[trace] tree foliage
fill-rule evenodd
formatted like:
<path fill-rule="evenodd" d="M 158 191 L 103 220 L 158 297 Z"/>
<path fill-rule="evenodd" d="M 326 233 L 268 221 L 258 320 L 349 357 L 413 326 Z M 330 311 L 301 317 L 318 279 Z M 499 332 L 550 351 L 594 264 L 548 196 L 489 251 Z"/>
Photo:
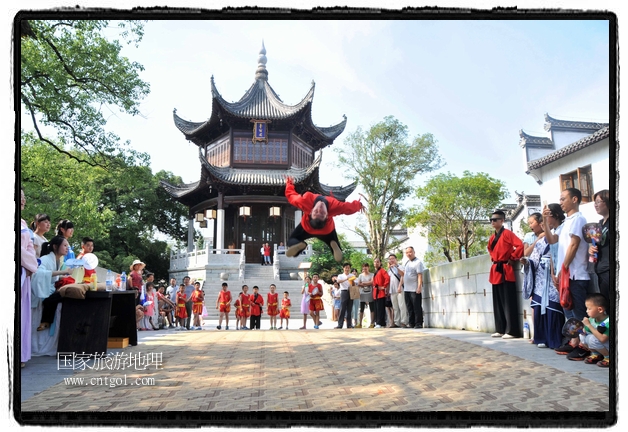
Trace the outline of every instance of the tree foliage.
<path fill-rule="evenodd" d="M 353 248 L 348 241 L 344 234 L 338 233 L 341 248 L 343 251 L 343 262 L 339 263 L 334 259 L 333 254 L 327 244 L 320 240 L 315 238 L 312 242 L 313 255 L 308 260 L 313 264 L 309 270 L 309 274 L 318 273 L 321 279 L 330 282 L 332 276 L 337 275 L 343 272 L 343 264 L 348 261 L 354 266 L 352 257 L 358 260 L 363 259 L 364 255 Z"/>
<path fill-rule="evenodd" d="M 46 213 L 51 217 L 52 229 L 47 235 L 48 240 L 54 235 L 54 228 L 60 219 L 69 219 L 75 224 L 75 232 L 70 244 L 79 251 L 81 239 L 87 235 L 95 239 L 95 254 L 99 257 L 101 267 L 119 271 L 128 271 L 131 262 L 137 257 L 147 264 L 147 269 L 155 273 L 157 277 L 166 278 L 169 265 L 169 255 L 166 242 L 155 240 L 154 236 L 157 232 L 175 239 L 187 239 L 187 229 L 183 222 L 188 210 L 184 206 L 166 197 L 158 180 L 166 180 L 174 184 L 182 184 L 182 179 L 162 170 L 153 176 L 148 164 L 148 156 L 142 155 L 142 166 L 127 165 L 124 160 L 116 161 L 120 168 L 106 170 L 99 167 L 90 167 L 77 161 L 84 156 L 83 152 L 75 150 L 66 150 L 77 157 L 68 158 L 30 134 L 23 134 L 21 149 L 21 178 L 27 200 L 27 205 L 22 216 L 26 221 L 32 221 L 36 213 Z"/>
<path fill-rule="evenodd" d="M 397 247 L 399 242 L 391 235 L 392 230 L 401 226 L 405 220 L 405 214 L 400 202 L 412 193 L 418 175 L 438 169 L 442 164 L 436 143 L 432 135 L 428 133 L 416 136 L 413 140 L 409 141 L 408 127 L 390 115 L 381 122 L 374 125 L 367 131 L 363 131 L 360 127 L 346 138 L 343 146 L 337 149 L 338 158 L 347 178 L 358 183 L 364 190 L 365 205 L 366 229 L 358 226 L 355 230 L 364 241 L 374 256 L 383 257 L 387 250 Z"/>
<path fill-rule="evenodd" d="M 431 264 L 439 264 L 439 256 L 450 262 L 456 259 L 461 259 L 462 247 L 465 247 L 467 257 L 486 253 L 486 245 L 491 229 L 487 222 L 490 215 L 508 195 L 505 185 L 502 181 L 492 178 L 487 173 L 472 173 L 464 170 L 463 177 L 458 177 L 450 173 L 437 175 L 428 180 L 424 187 L 417 189 L 416 195 L 423 203 L 413 208 L 407 222 L 409 226 L 428 226 L 428 243 L 432 252 L 426 259 Z"/>
<path fill-rule="evenodd" d="M 96 20 L 22 20 L 20 93 L 21 103 L 30 117 L 38 139 L 69 157 L 92 166 L 108 167 L 113 163 L 131 163 L 138 155 L 125 143 L 121 143 L 119 137 L 105 129 L 106 117 L 121 112 L 133 115 L 139 114 L 139 103 L 149 92 L 149 84 L 140 79 L 139 72 L 143 70 L 143 66 L 124 57 L 120 53 L 122 46 L 118 39 L 109 40 L 104 36 L 110 21 Z M 143 23 L 138 21 L 119 22 L 120 37 L 130 43 L 139 44 L 143 35 Z M 82 150 L 77 153 L 70 150 Z"/>

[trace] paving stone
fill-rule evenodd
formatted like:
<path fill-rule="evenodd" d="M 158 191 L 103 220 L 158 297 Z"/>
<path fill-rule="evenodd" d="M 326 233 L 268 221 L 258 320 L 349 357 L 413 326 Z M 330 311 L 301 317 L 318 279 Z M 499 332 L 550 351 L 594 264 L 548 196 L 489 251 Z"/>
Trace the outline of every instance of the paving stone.
<path fill-rule="evenodd" d="M 162 353 L 162 367 L 143 370 L 93 370 L 75 371 L 71 376 L 87 381 L 104 377 L 123 379 L 128 383 L 138 378 L 154 380 L 154 385 L 120 385 L 113 387 L 101 385 L 71 385 L 60 382 L 22 401 L 23 411 L 151 411 L 234 411 L 482 411 L 489 412 L 609 410 L 609 385 L 483 346 L 425 332 L 384 330 L 375 332 L 363 329 L 359 331 L 337 330 L 305 331 L 228 331 L 178 332 L 143 339 L 138 346 L 124 349 L 125 354 Z"/>

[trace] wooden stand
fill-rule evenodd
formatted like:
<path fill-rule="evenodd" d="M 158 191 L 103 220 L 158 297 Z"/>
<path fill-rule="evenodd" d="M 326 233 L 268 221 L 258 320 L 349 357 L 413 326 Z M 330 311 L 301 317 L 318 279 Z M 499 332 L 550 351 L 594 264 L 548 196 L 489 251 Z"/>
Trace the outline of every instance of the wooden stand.
<path fill-rule="evenodd" d="M 63 298 L 58 347 L 58 352 L 95 354 L 107 352 L 108 337 L 127 338 L 130 345 L 137 345 L 137 334 L 135 316 L 135 291 L 87 291 L 84 300 L 67 298 Z"/>

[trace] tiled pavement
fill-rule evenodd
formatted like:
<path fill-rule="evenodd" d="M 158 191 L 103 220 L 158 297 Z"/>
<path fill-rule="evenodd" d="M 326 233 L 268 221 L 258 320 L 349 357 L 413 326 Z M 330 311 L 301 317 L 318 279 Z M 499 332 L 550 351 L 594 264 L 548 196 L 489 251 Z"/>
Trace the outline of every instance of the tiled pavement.
<path fill-rule="evenodd" d="M 115 351 L 126 354 L 162 353 L 162 367 L 145 370 L 57 371 L 57 360 L 51 357 L 35 358 L 22 370 L 22 411 L 88 412 L 143 411 L 341 411 L 454 411 L 485 412 L 609 410 L 609 371 L 592 365 L 569 361 L 548 349 L 539 349 L 523 340 L 493 339 L 483 333 L 436 329 L 411 330 L 401 329 L 331 329 L 327 323 L 328 330 L 216 331 L 214 325 L 207 325 L 205 331 L 177 331 L 141 332 L 138 346 Z M 99 377 L 123 379 L 126 373 L 127 385 L 114 387 L 102 385 L 70 385 L 63 382 L 63 377 L 83 378 L 84 382 Z M 154 379 L 155 386 L 131 384 L 137 377 Z"/>

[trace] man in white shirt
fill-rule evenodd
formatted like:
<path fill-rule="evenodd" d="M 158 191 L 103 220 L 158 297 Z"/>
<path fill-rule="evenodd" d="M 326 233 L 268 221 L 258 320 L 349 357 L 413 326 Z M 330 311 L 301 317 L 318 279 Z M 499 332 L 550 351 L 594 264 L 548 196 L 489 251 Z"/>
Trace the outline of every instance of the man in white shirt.
<path fill-rule="evenodd" d="M 390 279 L 390 290 L 391 300 L 393 307 L 393 311 L 394 323 L 391 323 L 391 327 L 408 327 L 408 316 L 403 289 L 404 267 L 398 263 L 397 256 L 394 254 L 390 254 L 388 258 L 388 272 Z"/>
<path fill-rule="evenodd" d="M 405 253 L 408 260 L 405 265 L 404 280 L 404 294 L 408 315 L 409 327 L 417 329 L 423 327 L 422 296 L 422 283 L 423 285 L 422 275 L 424 268 L 423 264 L 415 255 L 414 247 L 410 246 L 405 249 Z"/>
<path fill-rule="evenodd" d="M 554 283 L 558 284 L 560 280 L 560 274 L 564 266 L 569 272 L 569 289 L 571 294 L 573 307 L 571 310 L 564 309 L 565 319 L 575 318 L 581 321 L 587 315 L 585 301 L 590 281 L 590 277 L 587 271 L 588 253 L 588 246 L 583 237 L 582 228 L 587 222 L 585 218 L 579 210 L 582 196 L 580 190 L 573 188 L 569 188 L 562 191 L 559 200 L 561 208 L 567 215 L 558 235 L 546 232 L 546 238 L 549 245 L 558 242 L 558 252 L 555 270 L 557 276 Z M 567 354 L 570 360 L 581 360 L 588 356 L 588 351 L 578 347 L 578 337 L 571 340 L 571 345 L 567 343 L 555 350 L 559 354 Z M 552 216 L 550 211 L 546 206 L 543 211 L 543 216 Z"/>
<path fill-rule="evenodd" d="M 559 235 L 551 234 L 546 234 L 548 243 L 553 244 L 558 242 L 558 255 L 555 269 L 558 279 L 563 266 L 569 270 L 570 278 L 570 290 L 573 301 L 573 310 L 565 310 L 565 318 L 575 318 L 581 321 L 586 315 L 585 300 L 589 284 L 590 277 L 587 271 L 588 253 L 588 246 L 583 237 L 582 228 L 587 222 L 585 218 L 579 210 L 582 195 L 579 189 L 569 188 L 561 192 L 560 205 L 566 216 Z M 546 207 L 544 214 L 550 211 Z"/>
<path fill-rule="evenodd" d="M 171 277 L 170 282 L 170 286 L 168 286 L 166 290 L 166 294 L 171 301 L 175 302 L 176 300 L 175 295 L 176 297 L 176 293 L 178 290 L 178 288 L 176 284 L 176 279 Z"/>
<path fill-rule="evenodd" d="M 346 317 L 347 328 L 352 328 L 351 310 L 352 302 L 350 299 L 349 288 L 350 285 L 348 280 L 350 276 L 351 264 L 349 263 L 344 263 L 343 268 L 343 273 L 337 276 L 336 280 L 340 286 L 341 302 L 341 307 L 339 315 L 338 322 L 336 329 L 342 329 Z"/>

